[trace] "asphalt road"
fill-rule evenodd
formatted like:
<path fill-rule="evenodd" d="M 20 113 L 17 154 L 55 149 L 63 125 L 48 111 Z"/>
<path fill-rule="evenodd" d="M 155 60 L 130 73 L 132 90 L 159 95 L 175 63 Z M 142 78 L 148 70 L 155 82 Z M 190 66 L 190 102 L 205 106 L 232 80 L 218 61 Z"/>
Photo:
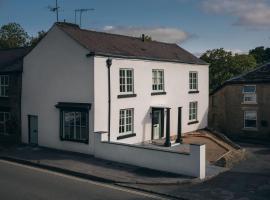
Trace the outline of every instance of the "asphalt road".
<path fill-rule="evenodd" d="M 111 185 L 86 180 L 64 175 L 40 169 L 4 161 L 0 160 L 0 199 L 3 200 L 60 200 L 109 200 L 133 200 L 138 199 L 142 200 L 155 199 L 163 199 L 153 195 L 126 189 Z"/>
<path fill-rule="evenodd" d="M 192 200 L 270 200 L 270 146 L 262 145 L 241 144 L 241 146 L 247 149 L 251 154 L 248 159 L 235 166 L 234 168 L 211 179 L 202 183 L 197 184 L 193 184 L 169 186 L 141 186 L 145 188 L 153 191 L 157 191 L 180 197 L 185 199 Z"/>

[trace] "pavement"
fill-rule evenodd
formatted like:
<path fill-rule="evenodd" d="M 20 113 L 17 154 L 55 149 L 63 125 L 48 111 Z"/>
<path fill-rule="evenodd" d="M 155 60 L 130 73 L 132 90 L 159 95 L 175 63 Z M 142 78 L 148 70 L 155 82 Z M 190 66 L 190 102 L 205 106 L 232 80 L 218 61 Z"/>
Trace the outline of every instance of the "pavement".
<path fill-rule="evenodd" d="M 108 184 L 102 184 L 100 183 L 72 177 L 40 169 L 12 163 L 0 160 L 0 189 L 1 199 L 6 200 L 12 200 L 16 199 L 25 200 L 76 200 L 104 200 L 108 199 L 113 200 L 135 200 L 168 199 L 168 198 L 157 195 L 140 192 Z"/>
<path fill-rule="evenodd" d="M 55 150 L 46 148 L 25 146 L 17 146 L 0 151 L 0 158 L 21 163 L 51 170 L 71 175 L 89 179 L 99 181 L 110 183 L 125 184 L 163 185 L 182 184 L 201 182 L 198 178 L 153 170 L 135 166 L 99 159 L 89 155 L 68 152 Z M 206 177 L 209 179 L 225 171 L 227 169 L 207 164 Z"/>
<path fill-rule="evenodd" d="M 248 158 L 240 163 L 230 170 L 223 173 L 215 177 L 204 182 L 195 184 L 175 185 L 162 185 L 158 186 L 142 185 L 139 184 L 135 185 L 129 185 L 130 187 L 137 188 L 142 188 L 146 191 L 150 191 L 154 192 L 157 191 L 164 194 L 169 194 L 175 197 L 186 199 L 195 200 L 242 200 L 270 200 L 270 145 L 239 144 L 243 147 L 247 149 L 250 154 Z"/>

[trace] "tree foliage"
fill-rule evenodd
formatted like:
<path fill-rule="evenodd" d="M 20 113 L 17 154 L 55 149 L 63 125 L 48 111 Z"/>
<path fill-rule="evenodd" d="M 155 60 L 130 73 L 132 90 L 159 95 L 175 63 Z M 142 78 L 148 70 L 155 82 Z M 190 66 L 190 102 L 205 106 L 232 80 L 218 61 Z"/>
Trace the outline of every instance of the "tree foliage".
<path fill-rule="evenodd" d="M 0 29 L 0 48 L 14 48 L 27 46 L 29 41 L 29 36 L 27 33 L 19 24 L 15 23 L 8 23 L 10 24 L 3 25 Z"/>
<path fill-rule="evenodd" d="M 249 53 L 249 55 L 255 56 L 254 57 L 256 60 L 258 64 L 267 63 L 265 62 L 270 62 L 270 48 L 265 48 L 264 46 L 260 46 L 250 50 Z"/>
<path fill-rule="evenodd" d="M 31 39 L 29 43 L 30 46 L 35 46 L 46 34 L 46 32 L 42 30 L 43 31 L 39 31 L 36 37 L 31 37 Z"/>
<path fill-rule="evenodd" d="M 240 54 L 233 55 L 231 51 L 226 51 L 222 48 L 218 49 L 215 49 L 206 51 L 201 57 L 201 59 L 209 63 L 210 64 L 209 69 L 209 74 L 210 90 L 212 90 L 216 88 L 222 84 L 225 81 L 237 75 L 239 75 L 252 69 L 256 67 L 256 62 L 255 58 L 251 55 L 238 55 Z"/>

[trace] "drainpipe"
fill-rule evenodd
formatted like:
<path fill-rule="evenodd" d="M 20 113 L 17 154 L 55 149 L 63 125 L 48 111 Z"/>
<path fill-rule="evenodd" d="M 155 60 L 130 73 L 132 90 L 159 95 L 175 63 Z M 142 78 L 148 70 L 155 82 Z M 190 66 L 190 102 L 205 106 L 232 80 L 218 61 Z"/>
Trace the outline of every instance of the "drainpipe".
<path fill-rule="evenodd" d="M 170 137 L 170 109 L 172 108 L 167 108 L 166 117 L 166 139 L 164 145 L 165 147 L 169 147 L 171 146 Z"/>
<path fill-rule="evenodd" d="M 177 138 L 175 142 L 177 143 L 181 143 L 182 141 L 182 134 L 181 136 L 182 130 L 182 107 L 178 107 L 178 125 Z"/>
<path fill-rule="evenodd" d="M 112 60 L 113 59 L 109 58 L 106 60 L 106 64 L 108 69 L 108 140 L 110 143 L 110 127 L 111 125 L 110 126 L 111 122 L 111 83 L 110 72 L 110 68 L 112 64 Z"/>

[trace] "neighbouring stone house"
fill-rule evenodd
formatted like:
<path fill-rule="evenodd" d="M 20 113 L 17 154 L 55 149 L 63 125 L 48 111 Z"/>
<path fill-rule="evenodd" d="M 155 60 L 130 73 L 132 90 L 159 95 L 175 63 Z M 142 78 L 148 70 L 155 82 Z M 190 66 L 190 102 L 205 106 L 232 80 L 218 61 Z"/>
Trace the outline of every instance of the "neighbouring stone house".
<path fill-rule="evenodd" d="M 265 139 L 270 140 L 270 62 L 259 67 L 254 70 L 226 81 L 223 85 L 212 92 L 210 96 L 209 117 L 209 127 L 226 134 L 233 138 L 248 138 Z"/>
<path fill-rule="evenodd" d="M 0 49 L 0 142 L 20 142 L 21 138 L 21 93 L 22 74 L 23 56 L 25 56 L 29 50 L 29 48 L 16 48 L 14 49 Z"/>

